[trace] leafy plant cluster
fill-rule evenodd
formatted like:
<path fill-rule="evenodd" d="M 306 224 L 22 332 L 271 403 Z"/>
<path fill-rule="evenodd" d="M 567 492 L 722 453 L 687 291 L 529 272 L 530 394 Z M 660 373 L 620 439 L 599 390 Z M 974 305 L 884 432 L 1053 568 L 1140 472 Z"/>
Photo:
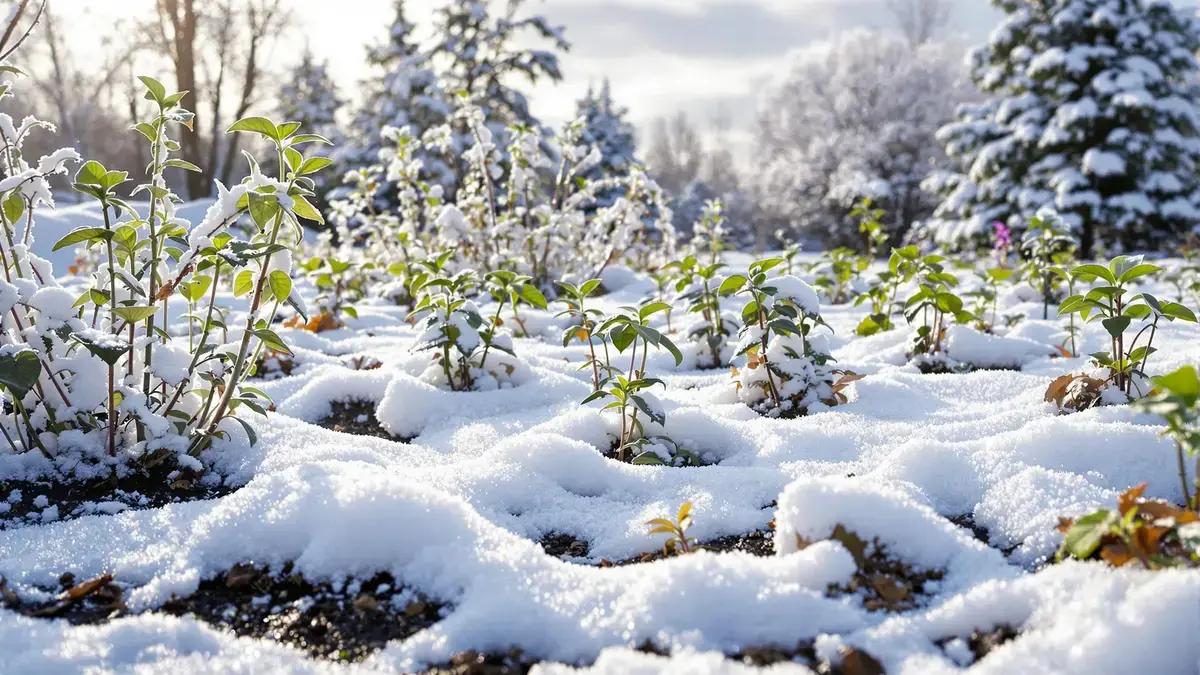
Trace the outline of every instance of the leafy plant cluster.
<path fill-rule="evenodd" d="M 166 462 L 197 472 L 203 470 L 202 454 L 218 438 L 228 438 L 236 428 L 254 443 L 253 415 L 264 415 L 271 403 L 266 394 L 245 384 L 264 350 L 291 351 L 271 326 L 283 304 L 302 314 L 306 311 L 292 279 L 291 251 L 301 239 L 301 220 L 322 220 L 310 202 L 314 175 L 328 164 L 328 159 L 304 156 L 306 146 L 328 142 L 320 136 L 302 133 L 298 123 L 277 123 L 258 117 L 241 119 L 228 132 L 255 134 L 272 146 L 281 175 L 267 176 L 249 153 L 250 176 L 230 189 L 218 184 L 219 198 L 194 227 L 176 215 L 179 198 L 165 180 L 168 169 L 199 170 L 173 155 L 181 148 L 176 135 L 190 130 L 194 115 L 180 105 L 187 92 L 171 92 L 155 79 L 143 76 L 144 98 L 153 104 L 154 115 L 132 127 L 145 138 L 149 159 L 143 182 L 129 189 L 130 174 L 88 160 L 73 175 L 73 188 L 98 203 L 103 224 L 76 228 L 54 244 L 54 250 L 77 246 L 90 250 L 97 263 L 82 294 L 74 295 L 59 285 L 48 262 L 30 253 L 37 207 L 53 203 L 47 178 L 82 160 L 72 149 L 59 150 L 31 167 L 20 152 L 30 130 L 49 126 L 28 117 L 17 129 L 8 115 L 0 114 L 0 128 L 5 146 L 0 196 L 4 234 L 0 247 L 4 331 L 0 348 L 0 378 L 14 414 L 0 423 L 0 430 L 13 453 L 35 452 L 82 475 L 96 475 L 95 466 L 124 469 L 132 461 L 145 468 Z M 244 312 L 217 305 L 217 289 L 230 287 L 246 302 Z M 147 202 L 139 208 L 122 197 L 125 190 Z M 186 321 L 182 329 L 169 322 L 181 310 Z M 0 99 L 11 97 L 11 81 L 0 87 Z M 245 219 L 247 230 L 234 226 Z"/>
<path fill-rule="evenodd" d="M 1179 321 L 1194 323 L 1198 320 L 1193 311 L 1179 303 L 1160 300 L 1148 292 L 1135 293 L 1134 282 L 1144 277 L 1161 273 L 1162 268 L 1144 261 L 1143 256 L 1118 256 L 1105 265 L 1092 263 L 1076 266 L 1064 275 L 1074 284 L 1093 284 L 1089 291 L 1067 297 L 1058 308 L 1059 315 L 1078 315 L 1084 323 L 1100 322 L 1109 338 L 1109 350 L 1091 353 L 1092 362 L 1102 373 L 1068 374 L 1055 380 L 1046 393 L 1046 399 L 1057 403 L 1062 410 L 1081 410 L 1106 402 L 1125 402 L 1148 395 L 1147 362 L 1156 351 L 1154 340 L 1161 323 Z"/>

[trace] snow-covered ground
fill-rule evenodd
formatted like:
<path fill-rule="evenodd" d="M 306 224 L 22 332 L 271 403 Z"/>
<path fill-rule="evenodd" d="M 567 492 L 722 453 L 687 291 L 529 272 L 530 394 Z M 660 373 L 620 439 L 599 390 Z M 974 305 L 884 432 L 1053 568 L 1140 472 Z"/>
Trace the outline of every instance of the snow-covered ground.
<path fill-rule="evenodd" d="M 1061 416 L 1042 396 L 1053 377 L 1083 368 L 1086 360 L 1049 357 L 1064 336 L 1060 323 L 1028 319 L 1009 336 L 951 335 L 950 346 L 963 361 L 994 355 L 1009 369 L 926 376 L 904 362 L 907 330 L 856 339 L 852 332 L 865 310 L 848 306 L 825 307 L 839 366 L 862 374 L 849 403 L 793 420 L 765 419 L 739 403 L 727 371 L 677 371 L 666 353 L 650 356 L 649 373 L 665 378 L 666 432 L 715 464 L 699 468 L 638 467 L 603 458 L 617 421 L 579 403 L 591 389 L 577 369 L 586 349 L 560 346 L 553 314 L 528 311 L 534 337 L 514 341 L 532 376 L 514 389 L 450 394 L 417 379 L 429 357 L 409 352 L 414 336 L 401 308 L 365 302 L 348 328 L 317 335 L 281 330 L 302 365 L 291 376 L 263 383 L 279 412 L 255 423 L 260 443 L 220 443 L 211 459 L 240 489 L 223 498 L 0 530 L 0 572 L 18 593 L 35 594 L 68 570 L 82 579 L 108 572 L 127 588 L 126 602 L 137 615 L 88 628 L 0 612 L 0 673 L 136 673 L 405 672 L 468 650 L 503 652 L 516 645 L 537 658 L 589 666 L 594 673 L 742 673 L 748 668 L 720 657 L 750 647 L 814 641 L 818 653 L 836 662 L 843 645 L 865 650 L 893 673 L 1197 673 L 1200 662 L 1200 573 L 1115 570 L 1098 563 L 1050 563 L 1059 544 L 1058 519 L 1112 504 L 1123 489 L 1148 480 L 1148 496 L 1178 499 L 1174 452 L 1154 417 L 1116 406 Z M 233 637 L 194 619 L 166 617 L 148 611 L 244 561 L 276 565 L 291 561 L 310 579 L 337 579 L 383 572 L 448 607 L 441 622 L 352 666 L 317 661 L 271 642 Z M 827 590 L 850 581 L 856 561 L 842 544 L 827 540 L 837 525 L 884 546 L 888 555 L 915 569 L 942 572 L 913 611 L 868 611 L 860 598 Z M 694 504 L 691 536 L 701 540 L 756 531 L 774 519 L 776 556 L 704 552 L 623 567 L 594 566 L 660 548 L 664 537 L 649 535 L 646 520 L 673 515 L 683 501 Z M 344 434 L 317 426 L 335 400 L 374 401 L 385 426 L 411 443 Z M 1200 362 L 1200 327 L 1177 323 L 1160 328 L 1154 373 Z M 607 310 L 637 302 L 653 288 L 646 279 L 613 274 L 613 292 L 597 304 Z M 972 665 L 966 637 L 1006 625 L 1021 633 Z M 546 554 L 536 541 L 561 532 L 589 542 L 587 558 L 564 561 Z M 1098 352 L 1108 340 L 1098 326 L 1085 331 L 1078 353 Z M 1002 310 L 1040 315 L 1041 305 L 1015 296 L 1003 299 Z M 378 370 L 348 370 L 344 361 L 363 354 L 383 361 Z M 949 519 L 963 516 L 988 532 L 986 545 Z M 673 653 L 669 659 L 630 650 L 648 640 Z M 769 672 L 810 672 L 795 663 Z M 576 672 L 544 664 L 535 673 Z"/>

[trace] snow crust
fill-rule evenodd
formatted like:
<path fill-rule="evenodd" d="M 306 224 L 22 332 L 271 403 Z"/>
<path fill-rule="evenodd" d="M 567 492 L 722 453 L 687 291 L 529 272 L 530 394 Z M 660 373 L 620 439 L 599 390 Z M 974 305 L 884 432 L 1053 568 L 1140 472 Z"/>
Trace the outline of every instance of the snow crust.
<path fill-rule="evenodd" d="M 293 650 L 212 630 L 197 621 L 143 614 L 93 628 L 26 619 L 0 609 L 0 673 L 98 673 L 405 672 L 468 649 L 504 651 L 517 644 L 534 657 L 587 666 L 583 673 L 748 673 L 748 668 L 719 657 L 744 648 L 815 640 L 822 655 L 853 645 L 881 660 L 889 673 L 1088 673 L 1194 673 L 1200 661 L 1200 576 L 1187 572 L 1146 573 L 1081 563 L 1046 564 L 1060 543 L 1056 520 L 1112 503 L 1123 488 L 1149 480 L 1149 496 L 1178 498 L 1173 452 L 1156 419 L 1119 406 L 1060 417 L 1041 397 L 1052 377 L 1084 368 L 1085 359 L 1051 358 L 1063 332 L 1057 323 L 1026 320 L 1004 337 L 954 329 L 947 342 L 955 359 L 990 358 L 992 365 L 1022 368 L 924 376 L 902 360 L 907 333 L 900 329 L 865 339 L 848 339 L 865 310 L 844 305 L 820 308 L 835 332 L 828 342 L 838 366 L 864 375 L 847 403 L 792 420 L 764 419 L 739 402 L 726 371 L 675 371 L 669 354 L 651 353 L 647 369 L 669 385 L 654 391 L 666 412 L 666 434 L 718 464 L 692 469 L 625 465 L 603 457 L 620 425 L 615 415 L 577 403 L 590 392 L 589 373 L 577 371 L 587 346 L 560 347 L 551 313 L 528 312 L 534 336 L 513 340 L 530 378 L 512 389 L 457 394 L 420 381 L 427 359 L 408 350 L 416 336 L 400 308 L 367 300 L 345 328 L 316 335 L 281 328 L 301 364 L 293 376 L 257 383 L 276 403 L 277 413 L 254 423 L 261 442 L 219 441 L 202 458 L 238 490 L 223 498 L 138 511 L 99 506 L 81 518 L 60 509 L 55 520 L 0 532 L 0 571 L 18 594 L 32 594 L 67 570 L 82 579 L 108 571 L 126 588 L 130 609 L 149 610 L 241 562 L 295 565 L 312 579 L 339 579 L 386 570 L 407 586 L 449 605 L 444 620 L 352 667 L 313 662 Z M 918 609 L 898 614 L 868 611 L 858 597 L 827 594 L 856 572 L 852 554 L 828 536 L 839 524 L 913 567 L 946 572 Z M 694 504 L 691 536 L 703 540 L 761 529 L 774 518 L 778 556 L 707 552 L 629 567 L 605 568 L 576 564 L 624 559 L 662 546 L 644 523 L 674 513 L 684 500 Z M 333 401 L 372 401 L 385 428 L 411 443 L 337 433 L 312 424 L 329 415 Z M 1159 327 L 1154 373 L 1200 361 L 1200 328 L 1176 322 Z M 976 664 L 963 663 L 966 636 L 1002 625 L 1018 627 L 1021 633 Z M 588 541 L 589 557 L 568 563 L 545 554 L 535 541 L 554 532 Z M 638 301 L 648 284 L 629 273 L 626 285 L 595 303 L 607 311 Z M 35 471 L 37 458 L 0 457 L 0 475 L 9 479 Z M 1078 335 L 1080 354 L 1101 350 L 1107 337 L 1097 323 Z M 1000 312 L 1041 316 L 1041 305 L 1015 296 L 1002 302 Z M 948 519 L 962 516 L 986 531 L 986 544 Z M 353 370 L 347 363 L 366 354 L 384 363 L 376 370 Z M 672 653 L 665 658 L 631 651 L 647 639 Z M 552 675 L 576 671 L 548 663 L 535 671 Z M 786 663 L 767 672 L 806 673 L 802 666 Z M 5 505 L 41 496 L 4 493 Z"/>

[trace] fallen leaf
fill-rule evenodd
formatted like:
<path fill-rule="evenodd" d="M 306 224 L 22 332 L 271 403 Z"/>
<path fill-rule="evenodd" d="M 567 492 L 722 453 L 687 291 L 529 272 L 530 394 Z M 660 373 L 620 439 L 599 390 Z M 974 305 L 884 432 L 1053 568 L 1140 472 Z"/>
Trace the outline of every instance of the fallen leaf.
<path fill-rule="evenodd" d="M 875 658 L 863 651 L 850 647 L 842 646 L 840 650 L 842 658 L 841 670 L 846 675 L 886 675 L 882 664 Z"/>

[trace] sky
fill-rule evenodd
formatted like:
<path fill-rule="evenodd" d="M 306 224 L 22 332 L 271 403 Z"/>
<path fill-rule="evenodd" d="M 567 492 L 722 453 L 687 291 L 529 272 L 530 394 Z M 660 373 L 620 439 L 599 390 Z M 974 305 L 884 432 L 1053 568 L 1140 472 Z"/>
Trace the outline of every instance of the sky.
<path fill-rule="evenodd" d="M 537 84 L 532 93 L 533 111 L 546 121 L 558 123 L 572 117 L 575 102 L 591 84 L 609 76 L 616 101 L 628 107 L 643 139 L 655 118 L 684 110 L 697 122 L 707 126 L 723 107 L 742 136 L 747 136 L 759 93 L 770 78 L 786 67 L 788 53 L 852 27 L 891 28 L 894 22 L 883 0 L 526 0 L 527 11 L 545 15 L 553 25 L 563 25 L 573 49 L 562 58 L 564 82 Z M 391 16 L 391 0 L 342 0 L 354 10 L 329 13 L 321 0 L 292 0 L 297 6 L 300 30 L 317 54 L 330 60 L 331 69 L 345 81 L 361 77 L 363 45 L 384 36 Z M 949 31 L 973 43 L 983 41 L 1000 17 L 985 0 L 954 0 Z M 423 23 L 419 17 L 439 4 L 438 0 L 410 0 L 412 21 Z"/>
<path fill-rule="evenodd" d="M 558 124 L 572 116 L 575 102 L 589 86 L 609 76 L 617 102 L 629 107 L 644 147 L 653 119 L 684 110 L 703 128 L 709 125 L 721 109 L 731 118 L 735 131 L 731 140 L 746 149 L 759 93 L 772 76 L 785 70 L 789 54 L 851 27 L 892 28 L 894 21 L 883 0 L 527 0 L 525 11 L 543 14 L 552 24 L 565 26 L 572 50 L 562 57 L 563 83 L 539 83 L 531 92 L 534 112 L 546 122 Z M 304 43 L 329 64 L 348 95 L 354 96 L 355 83 L 365 75 L 364 56 L 366 45 L 385 38 L 392 15 L 392 0 L 285 0 L 296 14 L 291 44 L 271 56 L 278 67 L 296 60 Z M 154 5 L 152 0 L 52 0 L 60 13 L 76 17 L 66 26 L 78 51 L 86 52 L 98 34 L 94 27 L 118 18 L 142 14 Z M 1000 17 L 985 0 L 952 0 L 952 17 L 947 31 L 972 43 L 982 42 Z M 441 0 L 409 0 L 409 19 L 426 28 Z"/>

